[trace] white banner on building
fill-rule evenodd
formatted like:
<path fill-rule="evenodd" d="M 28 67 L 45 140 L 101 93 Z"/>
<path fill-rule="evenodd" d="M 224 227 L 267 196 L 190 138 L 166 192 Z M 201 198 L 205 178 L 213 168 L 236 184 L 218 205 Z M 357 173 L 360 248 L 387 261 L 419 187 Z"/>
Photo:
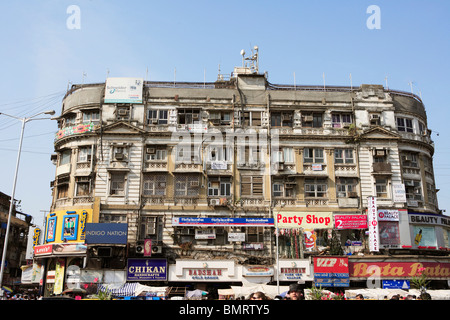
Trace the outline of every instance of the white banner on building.
<path fill-rule="evenodd" d="M 143 102 L 142 96 L 143 94 L 143 82 L 144 82 L 142 78 L 107 78 L 106 83 L 105 93 L 104 100 L 105 103 L 134 103 L 139 104 Z"/>
<path fill-rule="evenodd" d="M 394 202 L 399 203 L 403 203 L 407 202 L 406 195 L 405 187 L 403 183 L 394 183 L 392 184 L 393 190 L 393 198 Z"/>
<path fill-rule="evenodd" d="M 379 238 L 378 217 L 378 212 L 377 208 L 376 197 L 368 197 L 368 213 L 367 211 L 368 217 L 369 239 L 369 250 L 372 251 L 378 252 L 379 250 L 379 244 L 380 242 Z"/>

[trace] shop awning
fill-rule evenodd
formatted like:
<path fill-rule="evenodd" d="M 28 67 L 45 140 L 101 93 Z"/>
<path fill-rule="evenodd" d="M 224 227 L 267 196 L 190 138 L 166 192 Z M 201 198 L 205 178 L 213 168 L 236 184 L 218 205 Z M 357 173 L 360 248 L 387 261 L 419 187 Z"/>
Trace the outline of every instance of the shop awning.
<path fill-rule="evenodd" d="M 126 283 L 124 284 L 119 284 L 121 285 L 113 284 L 107 284 L 99 285 L 98 290 L 98 292 L 107 292 L 111 294 L 113 296 L 135 296 L 136 289 L 138 285 L 138 283 Z"/>
<path fill-rule="evenodd" d="M 130 282 L 132 283 L 116 284 L 103 284 L 98 286 L 98 291 L 107 292 L 114 296 L 138 296 L 142 293 L 153 293 L 157 296 L 165 296 L 166 290 L 167 292 L 167 287 L 153 287 L 142 285 L 137 282 Z"/>

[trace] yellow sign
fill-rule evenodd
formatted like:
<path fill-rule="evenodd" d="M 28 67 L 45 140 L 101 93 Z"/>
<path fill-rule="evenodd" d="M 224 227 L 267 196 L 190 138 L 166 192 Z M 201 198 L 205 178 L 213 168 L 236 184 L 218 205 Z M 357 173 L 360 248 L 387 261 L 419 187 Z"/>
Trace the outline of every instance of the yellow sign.
<path fill-rule="evenodd" d="M 279 228 L 300 228 L 312 230 L 313 229 L 331 229 L 333 226 L 332 216 L 332 212 L 296 212 L 282 211 L 280 212 L 274 212 L 274 218 L 276 223 Z"/>
<path fill-rule="evenodd" d="M 92 222 L 92 209 L 85 209 L 82 208 L 74 210 L 63 210 L 51 212 L 47 217 L 45 240 L 46 243 L 51 243 L 84 242 L 85 238 L 85 229 L 86 223 Z"/>

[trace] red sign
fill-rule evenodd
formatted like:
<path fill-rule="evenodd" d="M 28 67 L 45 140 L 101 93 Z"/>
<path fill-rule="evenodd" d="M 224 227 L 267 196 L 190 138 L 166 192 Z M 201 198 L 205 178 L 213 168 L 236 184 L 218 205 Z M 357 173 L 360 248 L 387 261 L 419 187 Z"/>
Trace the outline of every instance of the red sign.
<path fill-rule="evenodd" d="M 40 255 L 51 254 L 52 252 L 52 244 L 45 244 L 47 245 L 42 245 L 34 246 L 34 255 L 36 256 Z"/>
<path fill-rule="evenodd" d="M 314 257 L 314 273 L 349 273 L 348 262 L 348 258 L 344 257 Z"/>
<path fill-rule="evenodd" d="M 152 240 L 150 239 L 145 239 L 144 246 L 144 256 L 151 256 L 152 254 Z"/>
<path fill-rule="evenodd" d="M 415 276 L 419 276 L 422 272 L 426 274 L 428 278 L 450 278 L 450 263 L 426 262 L 421 263 L 419 262 L 351 262 L 349 266 L 350 277 L 361 277 L 366 278 L 376 276 L 388 278 L 389 277 L 405 277 L 409 278 Z"/>
<path fill-rule="evenodd" d="M 334 215 L 335 228 L 338 229 L 366 229 L 368 228 L 367 221 L 367 216 L 365 215 Z"/>

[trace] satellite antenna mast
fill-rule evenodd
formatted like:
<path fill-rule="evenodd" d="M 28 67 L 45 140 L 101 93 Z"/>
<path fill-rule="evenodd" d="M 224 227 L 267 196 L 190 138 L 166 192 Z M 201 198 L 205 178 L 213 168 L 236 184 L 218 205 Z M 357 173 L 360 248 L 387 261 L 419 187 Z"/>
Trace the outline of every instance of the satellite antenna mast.
<path fill-rule="evenodd" d="M 411 89 L 411 93 L 414 94 L 413 89 L 413 82 L 411 81 L 407 84 L 409 84 Z"/>

